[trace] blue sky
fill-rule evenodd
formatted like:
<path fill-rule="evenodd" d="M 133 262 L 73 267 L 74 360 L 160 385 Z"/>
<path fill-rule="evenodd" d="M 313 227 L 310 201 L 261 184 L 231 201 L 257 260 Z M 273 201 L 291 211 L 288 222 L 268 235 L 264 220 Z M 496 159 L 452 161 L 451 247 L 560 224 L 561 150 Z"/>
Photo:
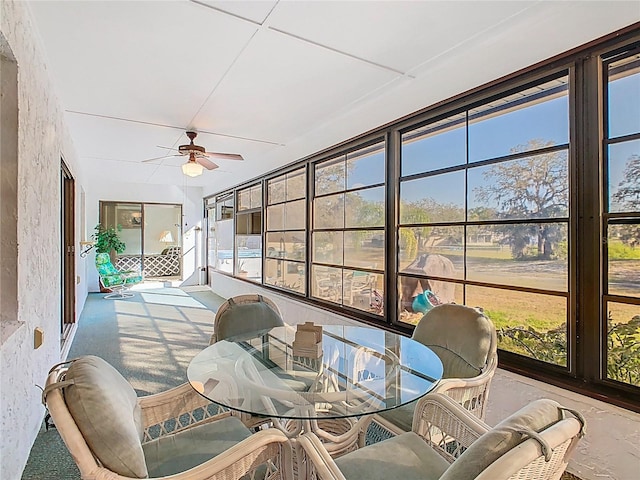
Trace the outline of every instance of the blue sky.
<path fill-rule="evenodd" d="M 469 127 L 469 161 L 473 162 L 510 154 L 515 146 L 526 144 L 531 139 L 550 141 L 557 145 L 569 142 L 568 97 L 564 95 L 535 105 L 472 123 Z M 466 159 L 465 127 L 460 127 L 443 133 L 404 145 L 402 153 L 402 175 L 408 175 L 464 164 Z M 609 124 L 611 137 L 640 132 L 640 74 L 634 74 L 611 82 L 609 89 Z M 401 189 L 402 199 L 408 201 L 431 197 L 440 203 L 452 203 L 462 206 L 464 199 L 463 173 L 453 173 L 419 181 L 403 182 Z M 349 176 L 348 187 L 357 184 L 370 184 L 383 181 L 383 153 L 363 162 L 358 162 Z M 622 179 L 622 173 L 627 161 L 632 154 L 640 154 L 640 140 L 617 145 L 610 149 L 610 182 L 615 188 Z M 471 172 L 475 187 L 479 182 L 479 177 Z M 473 203 L 474 197 L 472 193 L 468 199 Z"/>

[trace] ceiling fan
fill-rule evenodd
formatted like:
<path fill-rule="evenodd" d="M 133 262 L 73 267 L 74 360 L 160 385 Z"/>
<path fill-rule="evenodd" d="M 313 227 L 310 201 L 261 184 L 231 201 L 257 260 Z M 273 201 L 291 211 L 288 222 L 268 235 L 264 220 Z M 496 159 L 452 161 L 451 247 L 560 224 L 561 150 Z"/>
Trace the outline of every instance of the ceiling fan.
<path fill-rule="evenodd" d="M 188 156 L 188 162 L 182 165 L 182 170 L 184 174 L 193 177 L 201 175 L 204 168 L 211 170 L 220 167 L 208 158 L 214 158 L 228 160 L 244 160 L 242 156 L 238 154 L 232 154 L 216 152 L 207 152 L 204 147 L 194 144 L 194 140 L 198 133 L 194 131 L 187 131 L 186 134 L 190 140 L 190 144 L 180 145 L 178 148 L 178 153 L 170 156 Z M 145 160 L 143 162 L 148 162 L 166 157 L 166 156 Z"/>

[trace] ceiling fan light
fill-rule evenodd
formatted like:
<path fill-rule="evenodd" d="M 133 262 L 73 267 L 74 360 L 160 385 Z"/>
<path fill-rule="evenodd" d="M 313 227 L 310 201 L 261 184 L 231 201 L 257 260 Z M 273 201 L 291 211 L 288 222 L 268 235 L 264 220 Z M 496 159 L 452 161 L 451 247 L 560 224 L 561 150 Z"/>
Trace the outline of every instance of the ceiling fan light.
<path fill-rule="evenodd" d="M 199 164 L 195 162 L 188 162 L 182 165 L 182 170 L 184 174 L 191 177 L 195 177 L 201 175 L 203 172 L 203 167 Z"/>

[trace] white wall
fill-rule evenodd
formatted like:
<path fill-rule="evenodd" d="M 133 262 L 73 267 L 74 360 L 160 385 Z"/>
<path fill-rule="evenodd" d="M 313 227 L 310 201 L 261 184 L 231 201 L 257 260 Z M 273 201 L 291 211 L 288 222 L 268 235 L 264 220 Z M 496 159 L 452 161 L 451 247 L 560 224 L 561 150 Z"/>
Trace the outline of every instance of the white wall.
<path fill-rule="evenodd" d="M 82 173 L 78 166 L 75 152 L 64 122 L 64 116 L 54 92 L 27 4 L 12 0 L 3 0 L 0 4 L 0 30 L 14 56 L 18 66 L 18 174 L 17 197 L 17 236 L 18 248 L 17 313 L 12 321 L 17 323 L 17 328 L 0 344 L 0 410 L 2 414 L 0 422 L 0 479 L 19 479 L 44 415 L 40 391 L 36 385 L 43 385 L 49 368 L 60 360 L 61 284 L 60 259 L 60 161 L 63 156 L 76 181 L 77 192 L 82 184 Z M 44 330 L 44 343 L 38 349 L 34 349 L 34 330 L 37 326 Z M 78 313 L 83 305 L 85 286 L 77 285 Z M 84 261 L 78 259 L 77 268 L 84 269 Z"/>
<path fill-rule="evenodd" d="M 186 284 L 197 284 L 198 269 L 202 264 L 203 255 L 202 250 L 202 216 L 203 208 L 201 187 L 186 187 L 144 184 L 91 182 L 86 189 L 86 223 L 89 237 L 93 233 L 93 229 L 99 220 L 99 201 L 168 203 L 183 205 L 183 237 L 182 241 L 183 249 L 183 278 Z M 83 272 L 89 286 L 89 291 L 99 291 L 97 272 L 94 265 L 96 253 L 92 250 L 86 258 L 86 262 Z"/>

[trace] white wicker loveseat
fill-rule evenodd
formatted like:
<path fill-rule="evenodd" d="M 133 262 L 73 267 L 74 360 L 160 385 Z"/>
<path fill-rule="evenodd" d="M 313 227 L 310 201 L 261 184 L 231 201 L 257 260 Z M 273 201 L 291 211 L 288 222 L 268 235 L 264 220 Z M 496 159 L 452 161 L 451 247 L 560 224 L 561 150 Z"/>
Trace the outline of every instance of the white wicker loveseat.
<path fill-rule="evenodd" d="M 170 247 L 165 249 L 159 254 L 151 254 L 143 256 L 144 262 L 144 270 L 141 269 L 141 255 L 118 255 L 116 265 L 117 269 L 125 270 L 142 271 L 145 278 L 154 277 L 176 276 L 180 275 L 181 269 L 181 247 Z"/>

